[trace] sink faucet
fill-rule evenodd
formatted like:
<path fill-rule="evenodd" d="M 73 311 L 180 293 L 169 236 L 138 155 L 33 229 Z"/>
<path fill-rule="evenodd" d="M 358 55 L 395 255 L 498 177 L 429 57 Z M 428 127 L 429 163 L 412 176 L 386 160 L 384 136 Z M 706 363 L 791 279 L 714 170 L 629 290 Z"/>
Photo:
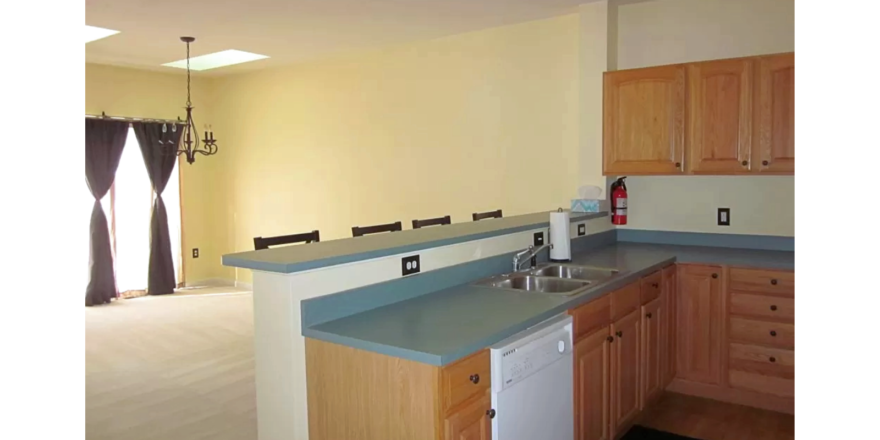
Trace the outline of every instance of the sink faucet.
<path fill-rule="evenodd" d="M 520 270 L 522 265 L 522 261 L 528 261 L 536 255 L 541 251 L 546 248 L 552 249 L 553 248 L 552 244 L 545 244 L 537 248 L 531 245 L 526 249 L 515 254 L 513 258 L 513 271 L 516 272 Z M 536 266 L 531 266 L 532 269 Z"/>

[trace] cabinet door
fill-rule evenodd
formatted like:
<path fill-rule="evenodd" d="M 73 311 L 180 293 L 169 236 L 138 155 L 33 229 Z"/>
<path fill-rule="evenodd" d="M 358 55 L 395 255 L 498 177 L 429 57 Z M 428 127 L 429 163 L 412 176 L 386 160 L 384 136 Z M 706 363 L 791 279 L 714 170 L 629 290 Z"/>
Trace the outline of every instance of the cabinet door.
<path fill-rule="evenodd" d="M 638 414 L 639 410 L 639 403 L 640 379 L 639 375 L 640 365 L 640 354 L 639 349 L 641 313 L 637 310 L 613 323 L 611 327 L 614 340 L 611 344 L 611 406 L 612 418 L 611 423 L 612 437 L 626 429 Z"/>
<path fill-rule="evenodd" d="M 758 69 L 756 85 L 754 114 L 755 136 L 754 144 L 756 165 L 761 172 L 788 174 L 794 174 L 795 141 L 794 136 L 794 108 L 795 78 L 794 53 L 789 53 L 758 58 Z"/>
<path fill-rule="evenodd" d="M 491 403 L 491 395 L 487 392 L 480 397 L 466 404 L 446 418 L 444 425 L 445 440 L 491 440 L 491 421 L 490 417 Z"/>
<path fill-rule="evenodd" d="M 612 339 L 609 335 L 609 327 L 606 326 L 577 342 L 574 349 L 575 375 L 574 381 L 575 391 L 575 440 L 610 440 L 609 432 L 610 364 L 610 347 Z"/>
<path fill-rule="evenodd" d="M 664 349 L 660 351 L 661 365 L 662 388 L 669 384 L 676 375 L 675 356 L 676 329 L 675 324 L 675 302 L 677 294 L 677 285 L 676 266 L 672 265 L 663 269 L 662 276 L 662 280 L 663 286 L 661 296 L 663 302 L 664 318 L 661 324 L 661 343 Z"/>
<path fill-rule="evenodd" d="M 726 174 L 747 173 L 750 169 L 752 134 L 753 59 L 747 58 L 694 63 L 688 65 L 688 125 L 686 142 L 689 170 L 694 173 L 713 174 Z"/>
<path fill-rule="evenodd" d="M 684 150 L 685 69 L 683 64 L 622 71 L 606 72 L 604 78 L 603 123 L 603 170 L 605 175 L 632 174 L 679 174 L 683 172 Z"/>
<path fill-rule="evenodd" d="M 715 266 L 681 265 L 678 273 L 679 293 L 677 300 L 677 323 L 676 328 L 678 336 L 676 348 L 678 377 L 692 381 L 710 384 L 721 384 L 721 362 L 723 313 L 721 292 L 722 268 Z"/>
<path fill-rule="evenodd" d="M 656 398 L 657 398 L 662 390 L 661 361 L 660 353 L 666 349 L 664 342 L 661 338 L 663 333 L 662 328 L 666 319 L 664 311 L 661 305 L 662 299 L 658 298 L 641 307 L 641 377 L 640 408 L 643 409 Z"/>

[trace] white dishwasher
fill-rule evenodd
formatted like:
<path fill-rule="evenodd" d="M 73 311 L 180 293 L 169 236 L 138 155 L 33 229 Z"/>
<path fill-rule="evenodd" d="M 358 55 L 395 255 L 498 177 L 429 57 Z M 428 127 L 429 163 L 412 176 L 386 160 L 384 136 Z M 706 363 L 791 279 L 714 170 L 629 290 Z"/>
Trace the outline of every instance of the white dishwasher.
<path fill-rule="evenodd" d="M 572 318 L 567 315 L 559 315 L 502 341 L 491 347 L 492 408 L 496 411 L 492 423 L 492 440 L 574 440 L 573 390 Z"/>

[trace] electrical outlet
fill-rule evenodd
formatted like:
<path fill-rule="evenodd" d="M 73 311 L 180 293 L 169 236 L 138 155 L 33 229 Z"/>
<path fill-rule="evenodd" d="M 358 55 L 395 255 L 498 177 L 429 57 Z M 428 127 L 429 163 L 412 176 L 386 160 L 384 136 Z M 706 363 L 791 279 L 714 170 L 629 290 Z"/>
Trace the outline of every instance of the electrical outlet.
<path fill-rule="evenodd" d="M 405 276 L 418 273 L 420 272 L 420 255 L 414 255 L 412 256 L 404 257 L 401 259 L 402 267 L 402 276 Z"/>
<path fill-rule="evenodd" d="M 718 208 L 717 215 L 717 224 L 720 226 L 730 226 L 730 208 Z"/>
<path fill-rule="evenodd" d="M 585 223 L 579 223 L 577 227 L 577 235 L 578 237 L 583 236 L 586 234 L 586 230 Z"/>
<path fill-rule="evenodd" d="M 195 260 L 195 258 L 199 258 L 199 249 L 197 248 L 193 248 L 192 252 L 192 256 Z"/>

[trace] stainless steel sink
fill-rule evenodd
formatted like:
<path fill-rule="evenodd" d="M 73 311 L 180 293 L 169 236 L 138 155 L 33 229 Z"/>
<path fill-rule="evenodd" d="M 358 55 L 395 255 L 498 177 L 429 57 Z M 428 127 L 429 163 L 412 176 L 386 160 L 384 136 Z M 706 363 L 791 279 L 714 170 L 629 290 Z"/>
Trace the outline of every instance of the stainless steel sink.
<path fill-rule="evenodd" d="M 540 277 L 554 277 L 564 279 L 582 280 L 595 282 L 602 281 L 616 276 L 620 271 L 616 269 L 564 264 L 543 264 L 528 273 Z"/>
<path fill-rule="evenodd" d="M 476 282 L 475 285 L 505 289 L 542 293 L 551 294 L 557 294 L 566 296 L 575 294 L 592 283 L 590 281 L 537 276 L 532 275 L 515 273 L 515 274 L 497 276 Z"/>

